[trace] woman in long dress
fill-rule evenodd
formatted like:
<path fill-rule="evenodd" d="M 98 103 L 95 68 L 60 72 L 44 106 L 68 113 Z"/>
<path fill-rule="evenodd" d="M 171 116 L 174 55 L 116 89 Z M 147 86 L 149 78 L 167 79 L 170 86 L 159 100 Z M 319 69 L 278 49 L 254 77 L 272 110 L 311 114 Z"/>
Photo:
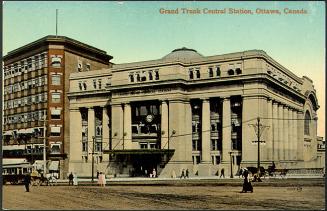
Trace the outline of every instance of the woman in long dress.
<path fill-rule="evenodd" d="M 102 175 L 102 186 L 105 187 L 106 183 L 106 178 L 104 172 Z"/>

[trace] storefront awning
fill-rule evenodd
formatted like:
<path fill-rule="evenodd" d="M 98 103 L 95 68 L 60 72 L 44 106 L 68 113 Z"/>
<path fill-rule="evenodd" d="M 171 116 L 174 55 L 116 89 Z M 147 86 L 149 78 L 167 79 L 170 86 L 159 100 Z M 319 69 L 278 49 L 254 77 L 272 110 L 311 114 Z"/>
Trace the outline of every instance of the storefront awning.
<path fill-rule="evenodd" d="M 58 171 L 59 169 L 59 161 L 52 161 L 49 167 L 49 170 L 52 171 Z"/>
<path fill-rule="evenodd" d="M 2 149 L 5 150 L 24 150 L 25 149 L 25 145 L 5 145 L 7 146 L 3 146 Z"/>
<path fill-rule="evenodd" d="M 17 133 L 20 134 L 25 134 L 26 133 L 26 129 L 20 129 L 20 131 L 19 129 Z"/>
<path fill-rule="evenodd" d="M 10 130 L 11 131 L 7 131 L 2 135 L 7 136 L 11 136 L 12 135 L 12 131 Z"/>
<path fill-rule="evenodd" d="M 30 134 L 34 132 L 34 129 L 33 128 L 29 128 L 25 130 L 26 135 L 27 134 Z"/>
<path fill-rule="evenodd" d="M 175 150 L 173 149 L 140 149 L 130 149 L 126 150 L 104 150 L 103 153 L 108 154 L 119 154 L 123 155 L 132 154 L 170 154 L 174 153 Z"/>

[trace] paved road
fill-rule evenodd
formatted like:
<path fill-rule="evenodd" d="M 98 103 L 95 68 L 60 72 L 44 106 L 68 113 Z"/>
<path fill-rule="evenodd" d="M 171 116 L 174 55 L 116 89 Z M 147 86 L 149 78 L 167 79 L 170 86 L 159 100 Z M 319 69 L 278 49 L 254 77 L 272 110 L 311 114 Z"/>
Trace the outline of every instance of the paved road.
<path fill-rule="evenodd" d="M 283 180 L 272 182 L 267 186 L 262 185 L 269 182 L 258 183 L 254 183 L 254 193 L 240 193 L 242 183 L 239 181 L 234 183 L 234 185 L 215 185 L 216 183 L 211 184 L 203 180 L 197 182 L 190 180 L 178 180 L 169 184 L 140 184 L 134 185 L 125 183 L 121 185 L 117 183 L 109 183 L 106 187 L 90 186 L 33 186 L 30 193 L 25 193 L 23 185 L 7 185 L 3 186 L 3 208 L 8 209 L 54 209 L 58 210 L 63 209 L 139 209 L 143 210 L 166 209 L 233 209 L 233 210 L 246 209 L 324 209 L 325 205 L 325 197 L 324 180 L 312 180 L 312 185 L 307 181 Z M 284 184 L 278 186 L 275 184 Z"/>

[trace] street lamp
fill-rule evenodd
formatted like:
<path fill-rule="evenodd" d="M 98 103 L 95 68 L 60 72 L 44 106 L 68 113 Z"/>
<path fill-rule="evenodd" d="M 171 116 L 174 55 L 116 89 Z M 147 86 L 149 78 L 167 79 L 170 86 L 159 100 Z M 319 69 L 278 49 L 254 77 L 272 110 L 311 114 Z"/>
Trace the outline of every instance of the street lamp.
<path fill-rule="evenodd" d="M 232 159 L 232 151 L 229 152 L 230 156 L 230 171 L 231 173 L 230 178 L 233 178 L 233 172 Z"/>

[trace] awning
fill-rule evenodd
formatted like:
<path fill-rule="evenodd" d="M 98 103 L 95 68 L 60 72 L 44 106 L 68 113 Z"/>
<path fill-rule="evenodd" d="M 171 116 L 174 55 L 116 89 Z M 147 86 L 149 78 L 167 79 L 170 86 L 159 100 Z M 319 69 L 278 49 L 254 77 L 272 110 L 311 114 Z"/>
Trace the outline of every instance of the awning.
<path fill-rule="evenodd" d="M 30 134 L 34 132 L 34 129 L 33 128 L 30 128 L 26 129 L 25 133 L 28 134 Z"/>
<path fill-rule="evenodd" d="M 61 114 L 61 110 L 59 109 L 51 109 L 51 115 L 60 115 Z"/>
<path fill-rule="evenodd" d="M 60 133 L 60 127 L 51 127 L 51 132 L 54 133 Z"/>
<path fill-rule="evenodd" d="M 2 162 L 3 166 L 8 165 L 17 165 L 24 164 L 28 163 L 26 159 L 22 158 L 12 158 L 14 159 L 7 158 L 3 158 Z"/>
<path fill-rule="evenodd" d="M 26 129 L 20 129 L 20 131 L 19 129 L 17 133 L 20 134 L 25 134 L 26 133 Z"/>
<path fill-rule="evenodd" d="M 170 154 L 174 153 L 175 149 L 142 149 L 129 149 L 127 150 L 103 150 L 103 153 L 108 154 L 126 154 L 124 155 L 131 154 Z"/>
<path fill-rule="evenodd" d="M 12 135 L 12 131 L 10 130 L 11 131 L 7 131 L 2 135 L 7 136 L 11 136 Z"/>
<path fill-rule="evenodd" d="M 58 171 L 59 169 L 59 161 L 51 161 L 51 163 L 49 167 L 49 170 L 52 171 Z"/>
<path fill-rule="evenodd" d="M 6 145 L 8 146 L 3 146 L 2 149 L 5 150 L 24 150 L 25 149 L 25 145 Z"/>

